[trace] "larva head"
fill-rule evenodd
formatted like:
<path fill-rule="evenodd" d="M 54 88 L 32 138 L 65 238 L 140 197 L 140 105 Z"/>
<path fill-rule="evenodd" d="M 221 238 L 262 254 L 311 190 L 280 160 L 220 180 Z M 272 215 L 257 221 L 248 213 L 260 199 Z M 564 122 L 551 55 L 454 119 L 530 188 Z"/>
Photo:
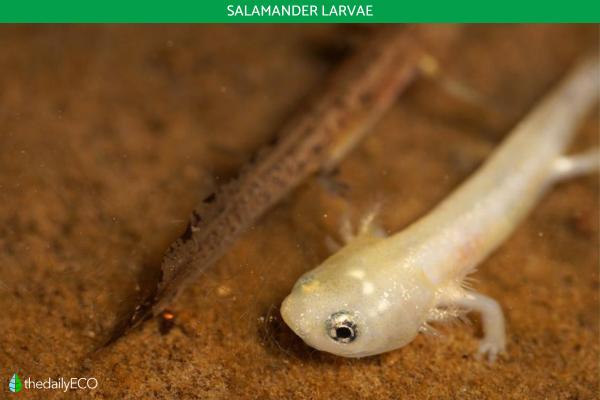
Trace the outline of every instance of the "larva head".
<path fill-rule="evenodd" d="M 393 275 L 386 273 L 384 269 L 367 267 L 355 262 L 354 257 L 332 257 L 320 266 L 301 277 L 281 306 L 281 315 L 288 326 L 311 347 L 341 356 L 350 357 L 362 357 L 381 353 L 403 346 L 413 340 L 427 318 L 433 298 L 433 291 L 421 272 L 408 269 L 397 271 Z"/>

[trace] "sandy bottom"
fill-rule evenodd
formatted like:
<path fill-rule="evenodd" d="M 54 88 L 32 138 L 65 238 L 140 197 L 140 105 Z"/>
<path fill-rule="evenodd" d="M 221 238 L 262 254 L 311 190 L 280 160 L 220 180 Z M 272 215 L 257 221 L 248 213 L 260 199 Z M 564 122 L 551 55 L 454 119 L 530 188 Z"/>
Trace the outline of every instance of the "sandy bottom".
<path fill-rule="evenodd" d="M 299 276 L 326 257 L 325 236 L 334 234 L 345 211 L 358 217 L 382 199 L 381 222 L 386 229 L 396 231 L 425 213 L 478 167 L 514 123 L 557 80 L 579 54 L 599 46 L 597 26 L 468 26 L 444 66 L 444 75 L 477 91 L 483 100 L 472 102 L 448 93 L 439 82 L 420 82 L 401 98 L 370 135 L 340 166 L 339 180 L 350 186 L 346 199 L 335 196 L 314 179 L 306 182 L 246 233 L 217 265 L 206 273 L 174 304 L 175 327 L 163 335 L 154 320 L 103 351 L 92 353 L 115 323 L 117 314 L 139 290 L 140 274 L 154 271 L 166 246 L 182 231 L 191 208 L 212 181 L 225 182 L 268 139 L 308 96 L 317 93 L 346 46 L 366 32 L 354 26 L 4 26 L 0 28 L 0 376 L 4 392 L 13 373 L 37 380 L 92 376 L 100 383 L 95 391 L 22 391 L 22 398 L 173 399 L 291 398 L 308 399 L 516 398 L 594 399 L 599 389 L 598 176 L 589 176 L 556 186 L 503 246 L 479 268 L 474 287 L 502 303 L 508 319 L 509 357 L 491 366 L 474 359 L 481 324 L 440 326 L 441 337 L 421 336 L 406 348 L 357 361 L 339 358 L 308 349 L 280 320 L 278 306 Z M 589 117 L 573 145 L 579 150 L 598 144 L 598 113 Z"/>

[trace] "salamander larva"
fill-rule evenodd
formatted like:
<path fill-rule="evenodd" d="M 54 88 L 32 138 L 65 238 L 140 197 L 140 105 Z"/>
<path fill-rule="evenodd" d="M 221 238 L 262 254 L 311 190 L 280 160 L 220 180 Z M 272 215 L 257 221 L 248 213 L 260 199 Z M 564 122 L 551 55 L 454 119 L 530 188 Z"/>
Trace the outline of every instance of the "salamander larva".
<path fill-rule="evenodd" d="M 405 229 L 389 237 L 379 237 L 367 229 L 363 229 L 342 248 L 317 267 L 301 277 L 281 306 L 282 317 L 289 327 L 309 345 L 317 349 L 345 357 L 360 357 L 378 354 L 402 347 L 412 341 L 420 331 L 427 330 L 428 323 L 453 318 L 460 309 L 481 313 L 484 335 L 478 351 L 492 362 L 506 347 L 504 315 L 497 301 L 466 287 L 465 279 L 481 261 L 503 242 L 532 208 L 547 188 L 556 182 L 598 169 L 600 157 L 597 149 L 591 152 L 568 157 L 563 154 L 580 121 L 600 95 L 598 55 L 583 61 L 520 122 L 479 170 L 427 215 Z"/>

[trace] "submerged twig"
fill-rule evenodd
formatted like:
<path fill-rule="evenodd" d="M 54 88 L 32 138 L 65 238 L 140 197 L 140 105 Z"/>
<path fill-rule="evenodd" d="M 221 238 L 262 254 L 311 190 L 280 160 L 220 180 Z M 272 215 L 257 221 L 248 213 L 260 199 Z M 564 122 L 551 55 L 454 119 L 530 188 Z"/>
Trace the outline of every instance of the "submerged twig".
<path fill-rule="evenodd" d="M 413 81 L 420 71 L 419 66 L 425 55 L 421 45 L 435 27 L 419 26 L 389 26 L 377 31 L 365 46 L 343 63 L 323 95 L 308 112 L 293 120 L 284 128 L 276 141 L 260 154 L 256 161 L 244 168 L 236 180 L 221 187 L 202 201 L 193 211 L 186 231 L 167 251 L 161 266 L 162 275 L 154 290 L 115 330 L 109 342 L 113 341 L 144 320 L 159 313 L 201 272 L 216 262 L 240 235 L 263 214 L 309 176 L 319 171 L 329 171 L 353 148 L 394 101 L 397 95 Z"/>

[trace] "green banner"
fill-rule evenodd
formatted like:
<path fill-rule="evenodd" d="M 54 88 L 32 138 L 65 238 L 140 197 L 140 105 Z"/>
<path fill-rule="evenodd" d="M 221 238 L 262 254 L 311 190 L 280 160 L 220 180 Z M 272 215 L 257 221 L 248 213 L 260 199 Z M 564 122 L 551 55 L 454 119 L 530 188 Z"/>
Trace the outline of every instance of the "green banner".
<path fill-rule="evenodd" d="M 0 6 L 0 22 L 134 22 L 192 22 L 215 23 L 322 23 L 326 22 L 345 23 L 437 22 L 600 22 L 600 0 L 573 0 L 567 1 L 545 0 L 509 0 L 497 1 L 453 0 L 324 0 L 320 1 L 284 0 L 275 1 L 267 0 L 244 1 L 240 0 L 172 0 L 166 1 L 146 0 L 3 0 Z"/>

